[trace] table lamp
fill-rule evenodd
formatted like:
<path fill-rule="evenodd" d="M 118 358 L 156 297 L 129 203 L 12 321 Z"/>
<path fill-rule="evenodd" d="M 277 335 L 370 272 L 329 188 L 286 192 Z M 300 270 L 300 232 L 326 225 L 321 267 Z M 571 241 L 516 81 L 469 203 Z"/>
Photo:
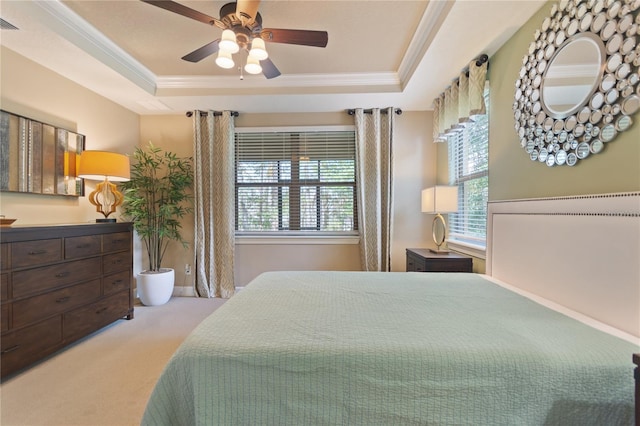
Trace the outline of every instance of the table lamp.
<path fill-rule="evenodd" d="M 110 214 L 115 212 L 118 205 L 122 204 L 123 199 L 123 195 L 112 182 L 124 182 L 130 180 L 130 167 L 129 158 L 125 155 L 111 152 L 86 150 L 81 153 L 79 168 L 78 177 L 93 180 L 101 180 L 102 182 L 98 183 L 95 189 L 89 196 L 89 201 L 96 206 L 96 210 L 104 215 L 104 218 L 96 219 L 96 222 L 116 222 L 116 219 L 107 218 Z"/>
<path fill-rule="evenodd" d="M 441 213 L 450 213 L 458 211 L 458 188 L 455 186 L 435 186 L 422 190 L 422 213 L 436 214 L 433 220 L 432 227 L 432 233 L 433 239 L 437 247 L 436 249 L 429 249 L 431 252 L 440 254 L 449 253 L 449 250 L 440 248 L 445 241 L 447 229 L 445 221 Z"/>

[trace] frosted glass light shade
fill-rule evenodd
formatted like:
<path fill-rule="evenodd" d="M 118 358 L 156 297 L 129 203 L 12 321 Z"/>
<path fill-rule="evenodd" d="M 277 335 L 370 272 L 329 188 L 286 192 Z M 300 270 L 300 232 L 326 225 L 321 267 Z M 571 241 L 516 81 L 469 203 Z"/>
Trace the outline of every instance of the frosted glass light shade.
<path fill-rule="evenodd" d="M 257 58 L 250 56 L 248 56 L 246 65 L 245 66 L 245 71 L 250 74 L 258 74 L 262 72 L 262 68 Z"/>
<path fill-rule="evenodd" d="M 231 53 L 223 50 L 219 50 L 218 55 L 216 59 L 216 64 L 222 68 L 229 69 L 234 67 L 234 61 L 233 61 Z"/>
<path fill-rule="evenodd" d="M 239 52 L 239 45 L 237 44 L 236 37 L 235 33 L 231 30 L 225 29 L 222 34 L 221 39 L 218 46 L 220 50 L 233 54 Z"/>
<path fill-rule="evenodd" d="M 433 214 L 440 213 L 450 213 L 458 211 L 458 188 L 454 186 L 435 186 L 422 190 L 421 211 L 424 213 L 429 213 Z"/>
<path fill-rule="evenodd" d="M 259 60 L 264 60 L 268 58 L 268 53 L 266 49 L 264 40 L 260 38 L 254 38 L 251 44 L 251 48 L 249 52 L 249 56 L 253 57 Z"/>

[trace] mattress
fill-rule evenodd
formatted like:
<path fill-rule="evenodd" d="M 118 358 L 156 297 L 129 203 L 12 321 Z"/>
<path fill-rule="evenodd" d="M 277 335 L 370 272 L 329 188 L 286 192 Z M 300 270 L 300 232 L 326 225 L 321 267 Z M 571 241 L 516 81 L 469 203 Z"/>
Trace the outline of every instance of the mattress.
<path fill-rule="evenodd" d="M 444 425 L 469 424 L 496 425 L 632 425 L 634 388 L 632 354 L 640 350 L 637 345 L 593 328 L 499 286 L 480 275 L 455 273 L 272 272 L 261 275 L 204 321 L 190 335 L 172 357 L 158 381 L 147 404 L 142 425 Z"/>

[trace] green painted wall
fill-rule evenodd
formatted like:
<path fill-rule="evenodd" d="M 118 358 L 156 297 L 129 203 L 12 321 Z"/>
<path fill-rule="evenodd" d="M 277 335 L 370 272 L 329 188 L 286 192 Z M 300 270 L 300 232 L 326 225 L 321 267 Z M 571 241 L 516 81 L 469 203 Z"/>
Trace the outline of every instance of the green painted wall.
<path fill-rule="evenodd" d="M 515 132 L 512 106 L 514 99 L 515 83 L 525 54 L 536 30 L 551 10 L 552 1 L 544 6 L 495 54 L 490 58 L 489 77 L 491 88 L 489 162 L 489 200 L 498 200 L 554 196 L 591 194 L 632 191 L 640 190 L 640 112 L 633 117 L 635 122 L 631 129 L 618 135 L 601 153 L 579 161 L 575 167 L 563 166 L 549 167 L 542 163 L 531 161 L 527 153 L 520 146 L 519 140 Z"/>

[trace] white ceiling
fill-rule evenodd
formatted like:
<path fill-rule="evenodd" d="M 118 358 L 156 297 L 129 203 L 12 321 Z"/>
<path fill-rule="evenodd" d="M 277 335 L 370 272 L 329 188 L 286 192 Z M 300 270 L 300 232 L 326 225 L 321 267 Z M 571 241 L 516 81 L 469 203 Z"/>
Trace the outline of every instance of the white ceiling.
<path fill-rule="evenodd" d="M 261 75 L 245 75 L 242 80 L 237 70 L 223 70 L 215 65 L 213 56 L 195 64 L 179 59 L 184 55 L 220 37 L 219 29 L 136 0 L 91 0 L 45 1 L 1 0 L 0 17 L 20 29 L 0 31 L 2 45 L 139 114 L 177 113 L 195 109 L 229 109 L 244 112 L 311 112 L 336 111 L 358 107 L 397 107 L 410 111 L 430 109 L 432 101 L 471 60 L 483 53 L 491 55 L 547 1 L 543 0 L 488 1 L 480 0 L 385 1 L 371 0 L 328 1 L 286 0 L 262 0 L 259 9 L 265 28 L 289 28 L 327 31 L 330 39 L 326 48 L 266 43 L 270 58 L 282 72 L 281 76 L 268 80 Z M 181 4 L 215 17 L 225 1 L 179 0 Z"/>

